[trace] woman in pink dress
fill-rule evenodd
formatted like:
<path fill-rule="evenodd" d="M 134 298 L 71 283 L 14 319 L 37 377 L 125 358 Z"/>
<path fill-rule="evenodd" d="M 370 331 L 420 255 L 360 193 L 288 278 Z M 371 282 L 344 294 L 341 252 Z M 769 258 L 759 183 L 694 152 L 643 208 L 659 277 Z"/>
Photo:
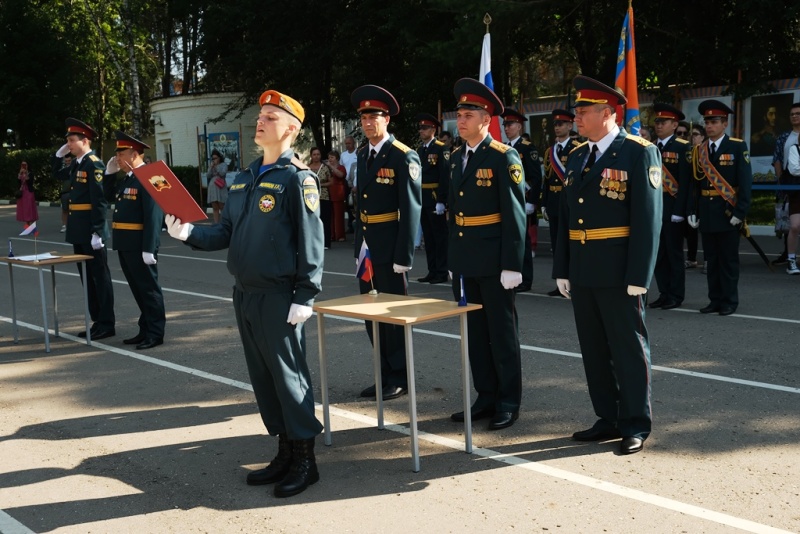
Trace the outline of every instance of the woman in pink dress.
<path fill-rule="evenodd" d="M 35 199 L 33 183 L 33 177 L 30 173 L 26 162 L 22 162 L 18 177 L 20 184 L 19 190 L 21 195 L 17 200 L 16 209 L 16 219 L 29 225 L 38 219 L 38 210 Z"/>

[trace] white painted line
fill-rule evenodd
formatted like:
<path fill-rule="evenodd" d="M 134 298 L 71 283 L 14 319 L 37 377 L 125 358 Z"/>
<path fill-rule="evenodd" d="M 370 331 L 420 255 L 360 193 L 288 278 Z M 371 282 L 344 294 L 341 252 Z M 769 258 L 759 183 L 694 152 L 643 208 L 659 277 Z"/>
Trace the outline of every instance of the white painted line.
<path fill-rule="evenodd" d="M 661 508 L 674 511 L 707 521 L 755 533 L 776 533 L 787 534 L 787 531 L 679 501 L 586 476 L 555 467 L 484 448 L 473 448 L 473 454 L 477 457 L 481 457 L 534 472 L 546 476 L 559 479 Z M 94 343 L 97 348 L 216 382 L 252 392 L 252 386 L 246 383 L 230 379 L 188 367 L 146 356 L 141 354 L 100 343 Z M 419 439 L 458 451 L 464 451 L 464 442 L 419 430 Z M 33 532 L 0 510 L 0 531 L 4 534 L 27 534 Z M 371 426 L 377 426 L 377 419 L 331 406 L 330 411 L 334 415 Z M 385 420 L 385 429 L 403 435 L 410 436 L 410 428 Z M 18 322 L 20 326 L 41 332 L 42 328 L 28 323 Z M 25 530 L 6 530 L 2 521 L 7 517 L 12 528 L 20 527 Z M 82 344 L 80 338 L 66 334 L 61 334 L 65 338 Z M 315 402 L 315 409 L 321 412 L 322 406 Z M 8 318 L 0 317 L 8 323 Z"/>
<path fill-rule="evenodd" d="M 0 510 L 0 533 L 5 534 L 35 534 L 34 531 L 29 529 L 24 525 L 6 513 L 2 510 Z"/>

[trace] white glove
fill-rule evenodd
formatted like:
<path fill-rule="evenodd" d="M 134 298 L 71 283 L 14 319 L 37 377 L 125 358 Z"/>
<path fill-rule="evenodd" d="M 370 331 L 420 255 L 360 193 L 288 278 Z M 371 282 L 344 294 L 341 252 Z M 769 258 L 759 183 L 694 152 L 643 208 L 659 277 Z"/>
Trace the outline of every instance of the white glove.
<path fill-rule="evenodd" d="M 93 233 L 91 239 L 91 245 L 94 250 L 98 250 L 103 249 L 104 245 L 101 238 L 95 233 Z"/>
<path fill-rule="evenodd" d="M 396 273 L 401 274 L 411 270 L 411 266 L 404 266 L 396 264 L 393 264 L 393 271 Z"/>
<path fill-rule="evenodd" d="M 627 288 L 627 294 L 633 296 L 638 296 L 646 293 L 647 289 L 642 287 L 630 285 L 628 285 Z"/>
<path fill-rule="evenodd" d="M 503 270 L 501 273 L 500 280 L 503 287 L 507 290 L 513 289 L 522 283 L 522 274 L 518 272 Z"/>
<path fill-rule="evenodd" d="M 558 278 L 560 279 L 556 279 L 557 287 L 562 295 L 563 296 L 568 299 L 571 299 L 571 285 L 569 279 L 562 279 Z"/>
<path fill-rule="evenodd" d="M 549 221 L 549 217 L 548 215 L 545 207 L 542 207 L 541 210 L 543 219 L 546 221 Z"/>
<path fill-rule="evenodd" d="M 147 265 L 154 265 L 158 262 L 155 258 L 153 253 L 146 252 L 142 252 L 142 256 L 143 262 Z"/>
<path fill-rule="evenodd" d="M 105 174 L 115 174 L 119 172 L 120 168 L 119 163 L 116 156 L 112 156 L 106 164 Z"/>
<path fill-rule="evenodd" d="M 312 313 L 312 307 L 298 304 L 292 302 L 287 318 L 287 323 L 291 323 L 293 325 L 300 323 L 304 323 L 307 319 L 311 317 Z"/>
<path fill-rule="evenodd" d="M 525 209 L 526 215 L 530 215 L 534 213 L 535 213 L 536 209 L 534 204 L 526 202 L 525 205 Z"/>
<path fill-rule="evenodd" d="M 453 272 L 449 270 L 448 271 L 448 276 L 451 281 L 453 278 Z"/>
<path fill-rule="evenodd" d="M 57 151 L 55 155 L 60 158 L 62 158 L 68 154 L 70 153 L 68 146 L 68 144 L 64 144 L 64 145 L 60 147 Z"/>
<path fill-rule="evenodd" d="M 191 223 L 181 224 L 181 220 L 170 214 L 165 215 L 165 223 L 167 227 L 169 235 L 174 238 L 183 241 L 187 240 L 194 226 Z"/>
<path fill-rule="evenodd" d="M 742 223 L 742 220 L 736 217 L 737 216 L 732 216 L 729 222 L 733 226 L 737 226 Z"/>
<path fill-rule="evenodd" d="M 684 221 L 685 220 L 684 217 L 679 216 L 675 215 L 671 215 L 671 222 L 674 223 L 680 223 Z"/>
<path fill-rule="evenodd" d="M 696 215 L 689 215 L 687 220 L 689 225 L 696 230 L 699 226 L 699 221 Z"/>
<path fill-rule="evenodd" d="M 443 215 L 445 212 L 445 207 L 443 203 L 439 202 L 440 203 L 436 203 L 435 209 L 435 213 L 438 215 Z"/>

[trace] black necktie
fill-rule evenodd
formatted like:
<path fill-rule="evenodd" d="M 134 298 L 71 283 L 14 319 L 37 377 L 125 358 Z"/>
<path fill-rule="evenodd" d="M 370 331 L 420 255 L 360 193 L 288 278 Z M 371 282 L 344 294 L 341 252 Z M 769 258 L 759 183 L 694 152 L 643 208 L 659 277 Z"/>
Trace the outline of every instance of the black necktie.
<path fill-rule="evenodd" d="M 563 148 L 564 148 L 560 143 L 559 145 L 558 143 L 556 153 L 557 151 L 557 158 L 560 160 L 563 154 Z"/>
<path fill-rule="evenodd" d="M 710 155 L 713 157 L 715 155 L 716 151 L 716 146 L 714 143 L 710 143 Z"/>
<path fill-rule="evenodd" d="M 657 146 L 660 152 L 663 152 L 664 144 L 660 141 L 658 141 Z"/>
<path fill-rule="evenodd" d="M 598 150 L 597 144 L 592 146 L 591 152 L 589 156 L 581 176 L 585 176 L 589 171 L 595 162 L 596 160 L 596 153 Z"/>
<path fill-rule="evenodd" d="M 375 159 L 377 153 L 376 153 L 375 149 L 371 149 L 370 152 L 369 156 L 367 160 L 367 169 L 371 168 L 372 165 Z"/>

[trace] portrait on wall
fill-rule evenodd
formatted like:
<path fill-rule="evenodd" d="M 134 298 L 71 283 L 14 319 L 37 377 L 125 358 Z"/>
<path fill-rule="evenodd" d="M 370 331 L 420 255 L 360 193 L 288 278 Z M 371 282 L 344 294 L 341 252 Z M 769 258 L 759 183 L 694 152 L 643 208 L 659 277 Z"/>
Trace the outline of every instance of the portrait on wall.
<path fill-rule="evenodd" d="M 789 114 L 793 98 L 792 93 L 785 93 L 752 97 L 750 109 L 750 138 L 748 143 L 752 157 L 763 156 L 772 156 L 777 138 L 781 133 L 790 129 Z"/>
<path fill-rule="evenodd" d="M 228 172 L 231 172 L 240 170 L 240 157 L 239 132 L 227 132 L 225 133 L 212 133 L 208 134 L 208 153 L 209 155 L 215 151 L 219 152 L 222 156 L 224 161 L 228 167 Z"/>
<path fill-rule="evenodd" d="M 549 114 L 528 115 L 528 132 L 532 143 L 537 149 L 541 157 L 547 147 L 554 143 L 555 136 L 552 124 L 552 116 Z"/>

